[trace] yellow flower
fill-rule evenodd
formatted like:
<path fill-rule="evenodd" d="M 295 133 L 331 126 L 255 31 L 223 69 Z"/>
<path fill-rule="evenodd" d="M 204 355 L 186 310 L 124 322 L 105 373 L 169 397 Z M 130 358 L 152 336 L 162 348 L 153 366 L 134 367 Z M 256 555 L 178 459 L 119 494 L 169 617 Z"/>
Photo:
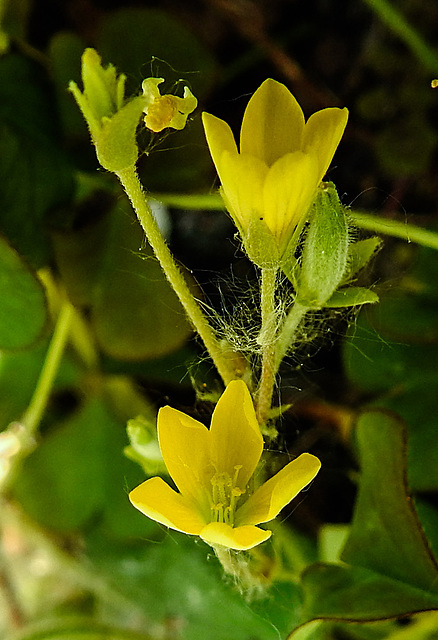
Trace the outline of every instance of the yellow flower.
<path fill-rule="evenodd" d="M 222 185 L 221 192 L 227 208 L 240 232 L 249 257 L 262 266 L 271 260 L 278 263 L 285 253 L 295 230 L 300 230 L 317 193 L 317 189 L 327 170 L 342 136 L 348 119 L 348 109 L 328 108 L 314 113 L 306 122 L 301 108 L 295 98 L 284 85 L 268 78 L 256 91 L 249 101 L 244 114 L 240 135 L 240 153 L 237 147 L 232 131 L 226 122 L 208 113 L 202 115 L 208 145 Z"/>
<path fill-rule="evenodd" d="M 158 85 L 165 81 L 163 78 L 155 78 L 151 77 L 144 80 L 142 84 L 143 93 L 145 100 L 145 106 L 144 111 L 146 115 L 144 119 L 146 127 L 154 132 L 160 132 L 165 128 L 170 127 L 181 131 L 185 127 L 188 115 L 194 111 L 197 106 L 197 100 L 188 87 L 184 88 L 184 98 L 169 94 L 162 96 L 159 91 Z"/>
<path fill-rule="evenodd" d="M 320 467 L 320 461 L 314 455 L 303 453 L 252 493 L 253 475 L 263 450 L 263 442 L 249 390 L 241 379 L 230 382 L 217 404 L 213 415 L 210 429 L 187 415 L 168 406 L 160 409 L 158 419 L 158 434 L 161 451 L 167 468 L 179 491 L 175 491 L 160 477 L 150 478 L 131 492 L 129 497 L 133 505 L 147 516 L 168 527 L 192 535 L 197 535 L 213 547 L 219 546 L 237 550 L 247 550 L 267 540 L 272 532 L 254 526 L 272 520 L 316 475 Z"/>

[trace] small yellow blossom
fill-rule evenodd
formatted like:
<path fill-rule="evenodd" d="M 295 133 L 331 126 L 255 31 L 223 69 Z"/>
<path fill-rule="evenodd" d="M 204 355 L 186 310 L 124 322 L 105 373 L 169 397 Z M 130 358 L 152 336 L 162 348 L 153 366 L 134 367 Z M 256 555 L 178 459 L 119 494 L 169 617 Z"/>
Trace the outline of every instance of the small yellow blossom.
<path fill-rule="evenodd" d="M 196 109 L 198 101 L 187 86 L 184 89 L 184 94 L 183 98 L 171 94 L 161 95 L 158 86 L 165 80 L 162 78 L 155 78 L 151 77 L 144 80 L 142 84 L 143 94 L 145 101 L 145 106 L 144 111 L 146 115 L 144 119 L 146 127 L 154 132 L 159 132 L 168 127 L 181 130 L 185 127 L 188 115 Z"/>
<path fill-rule="evenodd" d="M 257 263 L 269 261 L 269 252 L 274 252 L 273 261 L 281 261 L 296 230 L 301 228 L 316 195 L 318 186 L 327 171 L 344 131 L 348 117 L 347 109 L 329 108 L 316 112 L 306 122 L 301 107 L 285 85 L 267 78 L 252 96 L 245 110 L 240 135 L 240 152 L 238 149 L 231 129 L 226 122 L 208 113 L 203 113 L 203 122 L 209 149 L 222 185 L 221 192 L 228 210 L 238 228 L 249 256 Z"/>
<path fill-rule="evenodd" d="M 158 434 L 161 451 L 168 471 L 180 492 L 175 491 L 160 477 L 150 478 L 132 491 L 129 496 L 133 505 L 148 517 L 172 529 L 200 537 L 213 547 L 223 547 L 236 550 L 247 550 L 267 540 L 272 532 L 254 526 L 271 520 L 317 475 L 321 462 L 313 455 L 305 453 L 286 465 L 283 469 L 253 492 L 253 475 L 263 450 L 263 442 L 249 390 L 241 379 L 230 382 L 217 404 L 212 419 L 210 429 L 184 413 L 167 406 L 159 410 Z"/>

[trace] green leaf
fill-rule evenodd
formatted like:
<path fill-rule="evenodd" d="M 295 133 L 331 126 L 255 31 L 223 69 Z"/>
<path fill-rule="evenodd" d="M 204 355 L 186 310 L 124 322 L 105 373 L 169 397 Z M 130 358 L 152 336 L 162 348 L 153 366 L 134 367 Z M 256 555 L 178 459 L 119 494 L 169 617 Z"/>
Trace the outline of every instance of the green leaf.
<path fill-rule="evenodd" d="M 391 414 L 372 409 L 361 416 L 356 427 L 356 436 L 361 462 L 361 480 L 350 533 L 341 556 L 345 565 L 316 563 L 304 571 L 301 582 L 305 593 L 302 615 L 302 626 L 290 634 L 290 638 L 298 639 L 305 638 L 306 624 L 321 620 L 334 620 L 348 622 L 362 622 L 387 619 L 422 611 L 438 609 L 438 566 L 428 544 L 407 488 L 406 475 L 407 434 L 404 424 Z"/>
<path fill-rule="evenodd" d="M 252 607 L 238 590 L 224 580 L 221 567 L 204 543 L 196 543 L 191 537 L 171 531 L 161 538 L 159 543 L 149 543 L 143 537 L 136 546 L 109 545 L 107 539 L 93 533 L 86 538 L 89 561 L 93 563 L 94 571 L 111 586 L 148 614 L 152 611 L 155 624 L 168 624 L 169 616 L 179 621 L 181 629 L 179 635 L 182 640 L 278 640 L 280 636 L 277 627 L 268 618 L 270 607 L 277 608 L 269 593 Z M 300 602 L 297 587 L 286 585 L 279 608 L 284 609 L 278 615 L 295 617 L 295 610 Z"/>
<path fill-rule="evenodd" d="M 136 470 L 124 457 L 122 451 L 126 441 L 122 423 L 117 422 L 103 401 L 96 397 L 88 400 L 76 413 L 47 435 L 32 454 L 25 460 L 14 489 L 15 495 L 29 514 L 42 525 L 64 532 L 75 530 L 88 523 L 92 517 L 99 513 L 104 515 L 107 533 L 118 535 L 117 525 L 113 527 L 112 517 L 123 520 L 122 525 L 130 528 L 130 535 L 145 535 L 151 528 L 146 518 L 137 518 L 128 500 L 125 489 L 125 478 L 129 476 L 128 465 Z M 141 474 L 136 474 L 136 481 L 141 482 Z"/>
<path fill-rule="evenodd" d="M 365 287 L 349 287 L 344 289 L 340 289 L 334 292 L 332 296 L 324 303 L 324 307 L 334 308 L 337 307 L 343 307 L 356 306 L 365 304 L 376 303 L 379 301 L 379 297 L 376 293 Z"/>
<path fill-rule="evenodd" d="M 9 54 L 0 58 L 0 180 L 2 187 L 0 198 L 0 229 L 17 249 L 35 266 L 40 266 L 47 261 L 49 253 L 47 226 L 48 217 L 55 208 L 63 206 L 70 201 L 74 186 L 71 167 L 66 155 L 61 146 L 55 107 L 47 77 L 36 63 L 16 54 Z"/>
<path fill-rule="evenodd" d="M 362 391 L 381 394 L 378 398 L 370 401 L 375 405 L 394 411 L 406 421 L 409 434 L 408 470 L 410 486 L 414 491 L 435 491 L 438 487 L 438 467 L 435 462 L 438 456 L 438 440 L 436 436 L 436 422 L 435 418 L 438 408 L 436 390 L 438 383 L 438 374 L 436 366 L 438 351 L 436 344 L 411 344 L 390 342 L 382 338 L 368 324 L 366 316 L 363 312 L 358 319 L 356 326 L 350 329 L 351 336 L 345 343 L 343 349 L 345 369 L 350 380 Z"/>
<path fill-rule="evenodd" d="M 99 621 L 94 617 L 89 618 L 74 616 L 65 617 L 57 616 L 54 620 L 50 619 L 26 625 L 24 629 L 21 629 L 18 635 L 14 634 L 14 640 L 124 640 L 152 640 L 152 636 L 146 633 L 141 633 L 131 629 L 104 623 Z"/>
<path fill-rule="evenodd" d="M 387 619 L 421 611 L 438 609 L 438 594 L 412 586 L 364 568 L 345 565 L 329 564 L 314 564 L 303 572 L 302 583 L 305 590 L 305 597 L 302 615 L 302 625 L 319 619 L 358 622 Z M 300 627 L 290 634 L 289 638 L 294 639 L 301 638 Z"/>
<path fill-rule="evenodd" d="M 135 361 L 162 357 L 175 351 L 183 345 L 191 333 L 185 314 L 175 294 L 166 280 L 162 270 L 144 239 L 144 233 L 134 218 L 130 207 L 125 200 L 120 200 L 111 212 L 96 223 L 77 232 L 55 235 L 55 251 L 59 268 L 71 298 L 77 304 L 91 307 L 90 317 L 92 328 L 103 351 L 114 358 Z"/>
<path fill-rule="evenodd" d="M 349 379 L 353 384 L 363 391 L 374 393 L 391 390 L 397 385 L 410 385 L 415 381 L 421 382 L 427 377 L 434 377 L 436 370 L 437 349 L 434 345 L 410 344 L 388 340 L 377 331 L 371 323 L 374 307 L 368 307 L 361 312 L 355 324 L 350 326 L 348 338 L 343 344 L 343 354 L 344 366 Z M 375 309 L 380 312 L 380 305 Z"/>
<path fill-rule="evenodd" d="M 405 425 L 394 416 L 377 410 L 365 412 L 360 418 L 356 428 L 356 436 L 360 453 L 362 471 L 358 498 L 356 503 L 351 532 L 341 556 L 342 561 L 362 567 L 428 592 L 438 593 L 438 565 L 430 550 L 408 492 L 406 475 L 407 453 L 407 437 Z"/>
<path fill-rule="evenodd" d="M 48 319 L 48 315 L 44 290 L 40 281 L 19 255 L 4 239 L 0 237 L 0 349 L 15 350 L 29 347 L 42 335 Z"/>
<path fill-rule="evenodd" d="M 426 369 L 421 376 L 421 370 L 413 371 L 403 387 L 395 391 L 387 397 L 380 400 L 380 404 L 396 412 L 406 421 L 409 434 L 409 445 L 408 460 L 409 484 L 414 491 L 436 491 L 438 487 L 438 466 L 436 462 L 438 458 L 438 440 L 436 436 L 436 416 L 438 409 L 438 401 L 436 391 L 438 384 L 438 374 L 435 370 L 431 375 Z M 436 349 L 431 351 L 436 358 Z"/>
<path fill-rule="evenodd" d="M 94 292 L 91 314 L 91 322 L 98 341 L 105 353 L 117 359 L 136 360 L 158 358 L 177 350 L 188 338 L 191 333 L 191 329 L 175 293 L 168 283 L 149 246 L 145 244 L 143 232 L 137 222 L 133 221 L 131 215 L 122 210 L 119 204 L 108 220 L 108 233 L 104 256 L 100 266 L 98 283 Z"/>

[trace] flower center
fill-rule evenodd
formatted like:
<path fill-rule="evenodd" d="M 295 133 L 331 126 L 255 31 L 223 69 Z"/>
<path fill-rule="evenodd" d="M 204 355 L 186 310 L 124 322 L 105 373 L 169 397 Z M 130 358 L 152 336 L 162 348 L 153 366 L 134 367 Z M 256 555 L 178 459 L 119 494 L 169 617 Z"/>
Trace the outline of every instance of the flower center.
<path fill-rule="evenodd" d="M 242 465 L 236 465 L 234 468 L 234 474 L 232 478 L 228 472 L 216 472 L 211 479 L 212 488 L 211 499 L 211 516 L 212 522 L 219 522 L 228 524 L 234 526 L 234 514 L 237 502 L 240 496 L 244 494 L 245 490 L 240 489 L 237 485 L 237 478 Z"/>
<path fill-rule="evenodd" d="M 167 95 L 155 99 L 153 103 L 148 108 L 145 120 L 146 126 L 154 132 L 159 132 L 168 126 L 177 111 L 177 107 L 176 102 L 173 98 L 173 96 Z"/>

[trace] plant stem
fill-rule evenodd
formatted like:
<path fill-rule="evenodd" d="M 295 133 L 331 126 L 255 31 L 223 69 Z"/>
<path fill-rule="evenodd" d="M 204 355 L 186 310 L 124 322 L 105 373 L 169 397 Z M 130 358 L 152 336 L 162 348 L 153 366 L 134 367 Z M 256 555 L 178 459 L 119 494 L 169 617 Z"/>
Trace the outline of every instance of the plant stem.
<path fill-rule="evenodd" d="M 438 74 L 438 56 L 434 50 L 414 28 L 409 23 L 397 9 L 386 0 L 364 0 L 367 5 L 371 8 L 388 27 L 394 33 L 403 41 L 421 63 L 432 73 Z"/>
<path fill-rule="evenodd" d="M 74 311 L 70 301 L 64 300 L 56 324 L 41 372 L 36 387 L 29 405 L 21 420 L 29 437 L 35 434 L 38 427 L 46 407 L 60 363 L 68 336 Z"/>
<path fill-rule="evenodd" d="M 44 413 L 63 354 L 71 325 L 74 310 L 70 302 L 64 299 L 37 383 L 28 407 L 19 422 L 13 422 L 1 434 L 4 440 L 4 445 L 10 447 L 9 454 L 3 452 L 6 457 L 3 468 L 0 468 L 0 492 L 5 492 L 12 484 L 22 459 L 28 455 L 34 447 L 34 437 Z"/>
<path fill-rule="evenodd" d="M 295 302 L 292 308 L 289 312 L 285 320 L 276 344 L 275 353 L 274 369 L 276 373 L 283 359 L 290 347 L 293 343 L 298 329 L 305 315 L 309 309 L 296 302 Z"/>
<path fill-rule="evenodd" d="M 261 270 L 261 287 L 260 294 L 261 316 L 261 329 L 258 337 L 258 341 L 262 348 L 262 368 L 260 382 L 256 397 L 256 412 L 258 421 L 260 426 L 265 425 L 268 417 L 272 402 L 272 397 L 275 381 L 275 343 L 277 335 L 278 314 L 276 310 L 275 301 L 275 297 L 277 273 L 277 269 L 267 269 Z"/>
<path fill-rule="evenodd" d="M 359 227 L 379 233 L 404 239 L 409 242 L 413 242 L 437 250 L 438 248 L 438 233 L 413 225 L 401 221 L 393 220 L 359 212 L 351 211 L 350 216 Z"/>
<path fill-rule="evenodd" d="M 140 182 L 134 165 L 118 173 L 117 175 L 130 200 L 139 221 L 154 252 L 169 282 L 175 291 L 193 326 L 201 338 L 215 365 L 225 385 L 232 380 L 238 377 L 224 355 L 220 345 L 198 302 L 192 294 L 182 273 L 175 261 L 164 239 L 147 202 L 144 191 Z"/>

